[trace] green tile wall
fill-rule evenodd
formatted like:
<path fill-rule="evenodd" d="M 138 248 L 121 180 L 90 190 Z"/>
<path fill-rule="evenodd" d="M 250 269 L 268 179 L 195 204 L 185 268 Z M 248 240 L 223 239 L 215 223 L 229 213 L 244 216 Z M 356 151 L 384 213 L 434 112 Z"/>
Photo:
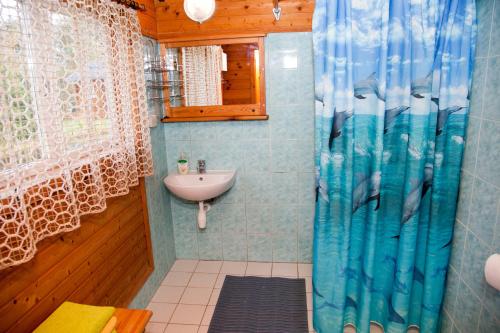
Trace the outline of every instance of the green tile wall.
<path fill-rule="evenodd" d="M 154 167 L 154 175 L 146 178 L 146 190 L 148 210 L 154 261 L 154 270 L 129 307 L 136 308 L 145 308 L 156 291 L 176 258 L 175 251 L 174 234 L 169 193 L 163 184 L 163 179 L 167 172 L 167 157 L 165 149 L 165 133 L 163 127 L 160 125 L 150 130 L 153 157 Z M 149 101 L 148 109 L 151 113 L 159 106 Z"/>
<path fill-rule="evenodd" d="M 471 108 L 462 173 L 458 211 L 444 305 L 442 332 L 479 333 L 499 332 L 500 328 L 500 293 L 487 285 L 484 278 L 484 264 L 487 257 L 495 252 L 500 254 L 500 103 L 497 96 L 500 89 L 500 41 L 498 36 L 500 21 L 500 0 L 477 0 L 478 28 L 478 40 L 471 98 Z"/>
<path fill-rule="evenodd" d="M 207 230 L 198 231 L 196 224 L 197 204 L 183 202 L 173 197 L 171 203 L 177 258 L 187 258 L 290 262 L 310 262 L 312 251 L 312 230 L 314 210 L 314 84 L 312 62 L 312 33 L 269 34 L 266 40 L 266 86 L 268 121 L 189 123 L 175 123 L 165 124 L 166 150 L 169 172 L 175 172 L 177 159 L 182 151 L 187 154 L 194 169 L 198 159 L 206 159 L 207 169 L 236 169 L 238 174 L 235 187 L 217 200 L 208 215 Z M 297 58 L 297 68 L 284 68 L 283 60 L 285 56 Z"/>

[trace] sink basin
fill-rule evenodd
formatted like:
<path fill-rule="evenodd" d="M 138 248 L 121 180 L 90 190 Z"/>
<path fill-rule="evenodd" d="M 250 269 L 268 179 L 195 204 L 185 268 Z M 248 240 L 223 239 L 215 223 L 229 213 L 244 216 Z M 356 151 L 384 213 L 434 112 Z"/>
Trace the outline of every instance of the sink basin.
<path fill-rule="evenodd" d="M 172 193 L 181 198 L 187 200 L 200 202 L 214 198 L 222 194 L 231 188 L 235 181 L 236 171 L 207 171 L 206 173 L 200 174 L 191 171 L 188 175 L 174 174 L 168 175 L 164 180 L 164 182 L 167 187 Z"/>

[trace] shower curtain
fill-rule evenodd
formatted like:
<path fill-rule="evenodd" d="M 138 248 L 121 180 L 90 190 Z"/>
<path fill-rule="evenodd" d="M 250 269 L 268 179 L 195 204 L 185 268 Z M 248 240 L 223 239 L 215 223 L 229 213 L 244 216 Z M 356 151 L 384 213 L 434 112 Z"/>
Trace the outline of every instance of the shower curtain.
<path fill-rule="evenodd" d="M 385 332 L 405 332 L 410 327 L 416 327 L 426 333 L 437 332 L 451 246 L 462 155 L 466 130 L 476 29 L 474 0 L 413 0 L 409 1 L 317 0 L 313 25 L 315 64 L 317 201 L 316 206 L 313 270 L 314 326 L 318 333 L 342 332 L 345 324 L 355 325 L 357 332 L 369 332 L 370 322 L 382 327 Z"/>
<path fill-rule="evenodd" d="M 185 96 L 185 106 L 201 106 L 222 105 L 223 101 L 222 92 L 222 47 L 217 45 L 210 45 L 206 46 L 181 47 L 182 61 L 184 68 L 183 73 L 183 80 Z"/>

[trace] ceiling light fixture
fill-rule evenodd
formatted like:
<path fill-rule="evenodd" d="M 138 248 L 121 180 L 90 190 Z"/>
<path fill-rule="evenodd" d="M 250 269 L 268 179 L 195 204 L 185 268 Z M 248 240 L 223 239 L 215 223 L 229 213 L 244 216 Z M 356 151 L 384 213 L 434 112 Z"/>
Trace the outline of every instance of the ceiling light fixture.
<path fill-rule="evenodd" d="M 197 22 L 201 24 L 202 23 L 212 17 L 215 11 L 215 0 L 184 0 L 184 10 L 187 16 L 192 20 Z"/>

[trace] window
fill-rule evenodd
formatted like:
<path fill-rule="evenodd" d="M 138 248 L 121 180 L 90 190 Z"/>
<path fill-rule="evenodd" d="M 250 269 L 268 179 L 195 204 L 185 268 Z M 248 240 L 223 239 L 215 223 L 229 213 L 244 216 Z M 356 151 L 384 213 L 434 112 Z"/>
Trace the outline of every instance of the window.
<path fill-rule="evenodd" d="M 78 228 L 80 215 L 104 211 L 106 207 L 106 198 L 126 194 L 131 186 L 138 185 L 138 177 L 152 174 L 152 160 L 147 117 L 140 26 L 135 12 L 109 0 L 80 2 L 25 0 L 1 0 L 0 5 L 0 269 L 27 261 L 33 257 L 38 241 L 48 236 Z"/>

